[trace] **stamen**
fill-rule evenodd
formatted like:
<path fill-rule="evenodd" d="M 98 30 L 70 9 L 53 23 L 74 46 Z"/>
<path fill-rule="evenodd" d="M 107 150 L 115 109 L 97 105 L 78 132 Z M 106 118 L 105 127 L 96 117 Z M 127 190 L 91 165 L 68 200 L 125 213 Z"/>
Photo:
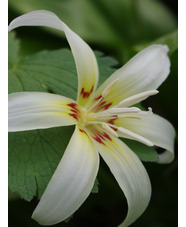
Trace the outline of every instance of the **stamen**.
<path fill-rule="evenodd" d="M 148 107 L 149 112 L 152 116 L 153 112 L 151 107 Z"/>
<path fill-rule="evenodd" d="M 86 123 L 88 124 L 101 124 L 104 129 L 105 129 L 113 135 L 116 136 L 116 133 L 118 138 L 119 135 L 111 128 L 114 128 L 118 130 L 116 131 L 118 131 L 126 138 L 132 139 L 140 142 L 148 146 L 154 146 L 154 144 L 149 140 L 129 130 L 109 123 L 105 123 L 100 121 L 96 121 L 90 122 L 90 121 Z"/>
<path fill-rule="evenodd" d="M 118 137 L 118 134 L 107 124 L 106 123 L 102 123 L 102 127 L 114 136 Z"/>
<path fill-rule="evenodd" d="M 137 115 L 130 115 L 122 114 L 124 115 L 120 115 L 118 116 L 119 120 L 121 118 L 129 118 L 142 119 L 142 117 Z"/>
<path fill-rule="evenodd" d="M 133 114 L 138 113 L 142 111 L 138 108 L 136 107 L 130 107 L 128 108 L 111 108 L 107 110 L 102 111 L 97 113 L 91 113 L 90 116 L 91 117 L 99 118 L 99 120 L 102 119 L 106 119 L 110 118 L 110 119 L 116 116 L 119 118 L 129 117 L 136 118 L 142 118 L 136 115 L 132 115 L 133 113 L 135 113 Z"/>
<path fill-rule="evenodd" d="M 103 122 L 101 121 L 89 121 L 85 123 L 88 124 L 101 124 L 102 126 Z"/>
<path fill-rule="evenodd" d="M 122 133 L 128 136 L 132 139 L 136 140 L 142 143 L 143 143 L 148 146 L 154 146 L 154 144 L 152 142 L 145 138 L 139 135 L 128 130 L 121 127 L 120 126 L 118 130 Z"/>
<path fill-rule="evenodd" d="M 139 108 L 135 107 L 131 107 L 127 108 L 112 108 L 107 110 L 108 112 L 113 114 L 128 113 L 137 113 L 141 111 Z"/>
<path fill-rule="evenodd" d="M 127 138 L 129 138 L 140 142 L 148 146 L 154 146 L 154 144 L 149 140 L 135 133 L 134 133 L 131 131 L 127 129 L 120 127 L 114 126 L 116 125 L 112 125 L 108 124 L 112 127 L 115 128 L 120 132 Z"/>
<path fill-rule="evenodd" d="M 101 95 L 100 98 L 89 108 L 87 112 L 91 112 L 91 110 L 93 110 L 100 102 L 103 98 Z"/>
<path fill-rule="evenodd" d="M 95 119 L 99 120 L 100 121 L 106 121 L 110 123 L 110 122 L 114 122 L 114 120 L 118 119 L 127 118 L 138 119 L 142 119 L 142 117 L 137 115 L 123 114 L 119 115 L 121 114 L 117 115 L 106 116 L 104 115 L 95 117 Z"/>
<path fill-rule="evenodd" d="M 125 99 L 118 104 L 117 107 L 128 106 L 130 106 L 134 104 L 139 103 L 139 102 L 144 100 L 150 96 L 155 95 L 160 92 L 157 90 L 150 90 L 148 91 L 147 91 L 140 93 L 136 95 L 134 95 Z"/>
<path fill-rule="evenodd" d="M 117 82 L 118 82 L 119 78 L 118 78 L 112 82 L 104 89 L 102 93 L 102 97 L 106 97 L 110 92 Z"/>
<path fill-rule="evenodd" d="M 103 91 L 101 95 L 94 99 L 96 101 L 88 110 L 88 112 L 90 112 L 96 108 L 99 104 L 102 106 L 99 106 L 105 109 L 108 109 L 111 104 L 112 103 L 106 103 L 104 100 L 104 102 L 100 104 L 101 101 L 108 95 L 119 79 L 118 77 L 117 79 L 110 83 Z M 105 104 L 104 105 L 104 106 L 101 105 Z"/>

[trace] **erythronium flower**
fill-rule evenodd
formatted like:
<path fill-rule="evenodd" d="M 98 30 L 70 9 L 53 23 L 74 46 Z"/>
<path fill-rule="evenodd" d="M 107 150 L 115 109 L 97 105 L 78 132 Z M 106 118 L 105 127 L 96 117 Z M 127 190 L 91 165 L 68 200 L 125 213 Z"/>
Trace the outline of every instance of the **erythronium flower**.
<path fill-rule="evenodd" d="M 78 79 L 78 92 L 76 101 L 60 95 L 40 92 L 20 92 L 9 94 L 9 132 L 39 129 L 69 125 L 76 125 L 75 130 L 63 156 L 32 216 L 36 220 L 43 225 L 51 225 L 63 221 L 77 210 L 89 195 L 93 186 L 98 171 L 99 161 L 99 153 L 108 165 L 113 174 L 126 197 L 128 204 L 128 213 L 126 218 L 120 226 L 128 226 L 136 220 L 145 210 L 149 202 L 151 195 L 151 184 L 147 173 L 140 160 L 118 137 L 122 137 L 135 140 L 150 146 L 156 145 L 165 149 L 165 152 L 159 156 L 159 163 L 167 163 L 173 160 L 174 156 L 173 146 L 175 133 L 171 124 L 167 121 L 159 116 L 153 114 L 151 110 L 147 111 L 142 111 L 133 105 L 145 99 L 150 96 L 158 93 L 157 89 L 167 77 L 169 73 L 170 63 L 169 59 L 167 55 L 168 49 L 166 45 L 154 45 L 150 46 L 139 53 L 107 79 L 100 88 L 96 90 L 98 79 L 99 78 L 97 62 L 93 52 L 87 44 L 54 14 L 50 12 L 39 10 L 21 16 L 12 21 L 9 27 L 9 31 L 20 26 L 46 26 L 58 29 L 64 31 L 73 53 L 77 69 Z"/>

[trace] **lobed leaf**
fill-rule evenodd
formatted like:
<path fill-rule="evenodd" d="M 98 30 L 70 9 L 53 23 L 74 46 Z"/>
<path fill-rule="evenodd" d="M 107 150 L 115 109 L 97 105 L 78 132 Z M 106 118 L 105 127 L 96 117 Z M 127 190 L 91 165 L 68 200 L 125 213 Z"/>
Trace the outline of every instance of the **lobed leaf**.
<path fill-rule="evenodd" d="M 19 195 L 26 200 L 30 200 L 35 196 L 40 198 L 58 164 L 63 154 L 75 127 L 58 127 L 44 130 L 37 130 L 21 132 L 9 133 L 9 187 L 12 192 L 18 192 Z M 30 56 L 24 57 L 19 57 L 19 42 L 10 32 L 9 47 L 9 93 L 21 91 L 40 91 L 54 93 L 66 96 L 71 98 L 76 99 L 77 85 L 77 78 L 75 64 L 70 50 L 66 49 L 51 51 L 43 51 Z M 114 68 L 116 61 L 109 57 L 103 56 L 101 52 L 95 52 L 98 61 L 100 73 L 100 79 L 99 83 L 101 83 L 116 70 Z M 142 160 L 149 161 L 156 161 L 155 151 L 149 151 L 141 145 L 137 146 L 131 142 L 131 147 Z M 98 192 L 97 181 L 96 181 L 92 192 Z"/>
<path fill-rule="evenodd" d="M 45 130 L 36 130 L 21 132 L 9 133 L 9 187 L 12 192 L 18 192 L 19 195 L 26 200 L 31 200 L 34 196 L 38 196 L 40 198 L 60 160 L 65 150 L 73 131 L 73 127 L 59 127 Z M 34 55 L 22 58 L 18 57 L 19 41 L 15 38 L 15 34 L 11 32 L 9 40 L 9 93 L 21 91 L 39 91 L 55 93 L 76 99 L 77 85 L 77 78 L 75 64 L 70 50 L 66 49 L 54 51 L 43 51 Z M 116 64 L 116 61 L 109 57 L 102 57 L 102 52 L 95 52 L 100 66 L 100 72 L 102 76 L 99 83 L 101 83 L 115 70 L 111 67 Z M 93 193 L 97 192 L 97 179 L 92 191 Z"/>

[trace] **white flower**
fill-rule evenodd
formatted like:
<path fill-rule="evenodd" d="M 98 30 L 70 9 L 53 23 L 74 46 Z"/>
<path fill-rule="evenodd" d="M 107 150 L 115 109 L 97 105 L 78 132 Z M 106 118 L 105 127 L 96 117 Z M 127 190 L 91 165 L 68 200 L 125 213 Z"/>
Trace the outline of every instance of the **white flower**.
<path fill-rule="evenodd" d="M 169 122 L 149 111 L 142 111 L 138 108 L 131 106 L 151 96 L 158 93 L 157 89 L 167 77 L 169 73 L 170 63 L 169 59 L 167 55 L 168 49 L 166 45 L 153 45 L 140 52 L 127 63 L 112 75 L 96 90 L 99 77 L 97 62 L 93 52 L 88 45 L 53 13 L 39 10 L 21 16 L 12 21 L 9 27 L 9 31 L 20 26 L 46 26 L 58 29 L 64 31 L 73 53 L 77 69 L 78 77 L 78 92 L 76 101 L 59 95 L 40 92 L 20 92 L 9 94 L 9 132 L 39 129 L 69 125 L 76 125 L 75 131 L 57 168 L 32 216 L 36 220 L 43 225 L 51 225 L 63 221 L 77 210 L 89 195 L 93 186 L 98 171 L 99 163 L 99 153 L 108 165 L 113 174 L 126 197 L 128 204 L 128 213 L 126 218 L 120 226 L 127 226 L 134 222 L 145 210 L 149 202 L 151 195 L 151 187 L 148 175 L 140 160 L 118 137 L 123 137 L 139 141 L 149 146 L 157 145 L 163 148 L 167 151 L 159 156 L 159 162 L 169 163 L 174 157 L 173 145 L 175 133 L 173 128 Z"/>

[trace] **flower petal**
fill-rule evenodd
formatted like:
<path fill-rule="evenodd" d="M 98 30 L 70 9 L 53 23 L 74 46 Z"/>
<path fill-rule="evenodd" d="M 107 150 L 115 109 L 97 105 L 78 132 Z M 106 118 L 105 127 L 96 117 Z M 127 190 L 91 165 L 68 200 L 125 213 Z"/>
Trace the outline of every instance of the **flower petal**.
<path fill-rule="evenodd" d="M 110 134 L 109 136 L 111 140 L 104 141 L 104 145 L 94 140 L 94 144 L 96 148 L 100 153 L 103 158 L 108 165 L 111 171 L 115 177 L 118 183 L 125 195 L 128 203 L 128 213 L 126 218 L 120 226 L 124 227 L 128 226 L 136 220 L 145 210 L 148 205 L 151 195 L 151 186 L 149 178 L 147 173 L 144 167 L 137 156 L 122 142 L 118 139 Z"/>
<path fill-rule="evenodd" d="M 167 163 L 171 162 L 174 158 L 174 147 L 175 131 L 172 125 L 165 119 L 155 114 L 150 113 L 145 111 L 138 114 L 141 118 L 142 119 L 128 118 L 116 119 L 115 124 L 125 128 L 144 137 L 149 140 L 156 145 L 166 150 L 165 152 L 159 155 L 159 162 L 162 163 Z"/>
<path fill-rule="evenodd" d="M 76 124 L 78 121 L 78 109 L 77 104 L 74 100 L 58 95 L 48 93 L 40 92 L 16 92 L 18 93 L 13 93 L 9 95 L 9 102 L 8 100 L 9 108 L 9 131 L 13 132 L 14 131 L 20 131 L 38 129 L 54 127 L 70 125 Z"/>
<path fill-rule="evenodd" d="M 76 127 L 75 131 L 63 156 L 43 195 L 32 216 L 38 222 L 43 225 L 50 225 L 55 224 L 64 220 L 75 212 L 81 205 L 89 195 L 93 186 L 98 170 L 99 162 L 99 158 L 98 154 L 95 150 L 93 145 L 91 141 L 85 132 L 77 127 Z"/>
<path fill-rule="evenodd" d="M 164 45 L 151 45 L 145 49 L 140 52 L 135 56 L 127 63 L 108 78 L 102 86 L 96 91 L 95 95 L 95 99 L 100 96 L 109 85 L 116 81 L 117 81 L 112 89 L 108 95 L 103 99 L 108 103 L 112 103 L 112 105 L 118 104 L 120 102 L 125 99 L 138 94 L 144 92 L 157 89 L 163 82 L 167 77 L 169 73 L 170 69 L 170 61 L 167 55 L 168 47 Z"/>
<path fill-rule="evenodd" d="M 82 106 L 87 102 L 94 92 L 97 86 L 98 78 L 98 69 L 96 57 L 91 49 L 78 35 L 68 28 L 68 26 L 64 23 L 53 13 L 48 11 L 42 10 L 38 10 L 23 15 L 15 19 L 10 23 L 9 27 L 9 31 L 13 30 L 14 28 L 22 26 L 45 26 L 53 28 L 64 31 L 72 51 L 75 61 L 77 69 L 78 75 L 78 101 Z"/>

